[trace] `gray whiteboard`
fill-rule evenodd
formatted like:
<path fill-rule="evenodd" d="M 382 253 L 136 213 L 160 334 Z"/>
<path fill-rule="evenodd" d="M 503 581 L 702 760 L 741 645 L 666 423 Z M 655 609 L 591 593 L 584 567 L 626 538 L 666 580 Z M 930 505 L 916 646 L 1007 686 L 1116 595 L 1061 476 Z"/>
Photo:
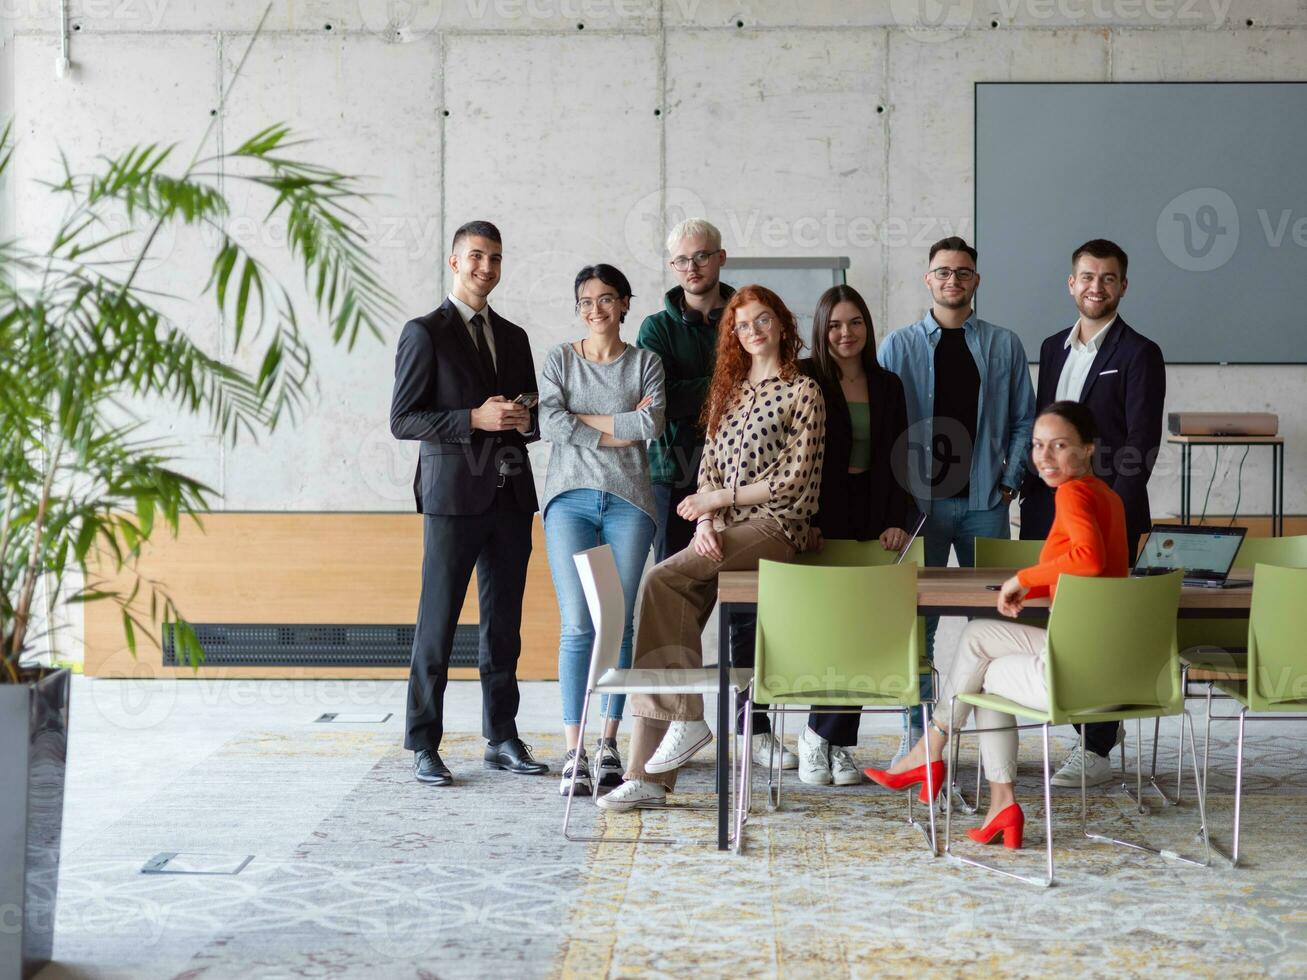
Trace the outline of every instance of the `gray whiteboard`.
<path fill-rule="evenodd" d="M 1073 248 L 1090 238 L 1115 240 L 1129 254 L 1129 289 L 1119 310 L 1128 322 L 1159 343 L 1170 363 L 1301 363 L 1307 361 L 1307 303 L 1302 302 L 1307 273 L 1307 83 L 977 83 L 975 90 L 975 227 L 982 283 L 976 299 L 980 316 L 1018 332 L 1034 362 L 1043 338 L 1074 323 L 1077 314 L 1065 286 Z"/>
<path fill-rule="evenodd" d="M 846 257 L 738 257 L 728 252 L 727 263 L 722 267 L 721 279 L 736 288 L 750 284 L 762 285 L 774 291 L 795 316 L 799 334 L 806 348 L 810 347 L 812 321 L 818 299 L 830 287 L 845 283 L 850 260 Z"/>

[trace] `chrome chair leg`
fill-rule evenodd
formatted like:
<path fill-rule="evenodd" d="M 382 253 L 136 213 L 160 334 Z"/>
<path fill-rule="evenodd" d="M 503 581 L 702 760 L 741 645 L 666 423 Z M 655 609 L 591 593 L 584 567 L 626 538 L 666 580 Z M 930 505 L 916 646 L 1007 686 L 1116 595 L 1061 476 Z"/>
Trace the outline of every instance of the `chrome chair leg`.
<path fill-rule="evenodd" d="M 1084 838 L 1100 843 L 1111 844 L 1129 849 L 1142 851 L 1171 860 L 1205 868 L 1210 862 L 1210 857 L 1200 860 L 1184 856 L 1173 850 L 1155 848 L 1148 845 L 1116 838 L 1090 831 L 1087 818 L 1087 794 L 1084 770 L 1082 766 L 1081 777 L 1081 831 Z M 1138 785 L 1142 785 L 1142 767 L 1137 758 L 1136 775 Z M 1080 735 L 1080 747 L 1082 754 L 1085 750 L 1083 728 Z M 1138 811 L 1145 814 L 1150 812 L 1147 807 L 1140 805 Z"/>
<path fill-rule="evenodd" d="M 933 857 L 938 856 L 935 804 L 935 787 L 932 778 L 932 768 L 929 761 L 929 751 L 927 751 L 926 776 L 926 785 L 928 801 L 926 808 L 928 815 L 929 829 L 912 817 L 912 799 L 915 794 L 910 790 L 908 794 L 909 822 L 925 836 Z M 921 706 L 923 718 L 923 731 L 926 731 L 929 723 L 929 713 L 927 704 L 923 702 Z"/>
<path fill-rule="evenodd" d="M 769 793 L 768 807 L 771 812 L 780 809 L 783 773 L 783 737 L 785 712 L 774 709 L 771 712 L 771 733 L 772 739 L 769 749 L 768 783 Z"/>
<path fill-rule="evenodd" d="M 587 839 L 572 835 L 569 829 L 569 824 L 572 807 L 574 800 L 579 766 L 574 758 L 572 778 L 566 803 L 563 821 L 563 833 L 566 840 L 573 841 Z M 584 747 L 587 716 L 590 703 L 591 693 L 588 689 L 584 697 L 582 710 L 579 722 L 578 747 L 578 758 Z M 598 787 L 597 782 L 593 791 L 596 802 L 598 798 Z"/>
<path fill-rule="evenodd" d="M 1018 731 L 1037 727 L 1043 730 L 1043 756 L 1046 844 L 1046 873 L 1043 878 L 1028 876 L 991 864 L 953 853 L 951 847 L 951 828 L 952 796 L 946 811 L 944 856 L 953 862 L 973 867 L 1040 887 L 1050 887 L 1055 884 L 1052 841 L 1051 772 L 1051 759 L 1049 743 L 1051 726 L 1045 723 L 1014 726 Z M 951 728 L 949 737 L 960 740 L 962 732 Z M 969 734 L 1001 730 L 975 728 Z M 955 696 L 951 702 L 950 719 L 957 717 L 952 709 L 957 701 Z M 951 762 L 954 753 L 948 755 Z M 952 774 L 948 773 L 946 777 L 951 779 Z M 1005 726 L 1002 731 L 1011 730 Z"/>

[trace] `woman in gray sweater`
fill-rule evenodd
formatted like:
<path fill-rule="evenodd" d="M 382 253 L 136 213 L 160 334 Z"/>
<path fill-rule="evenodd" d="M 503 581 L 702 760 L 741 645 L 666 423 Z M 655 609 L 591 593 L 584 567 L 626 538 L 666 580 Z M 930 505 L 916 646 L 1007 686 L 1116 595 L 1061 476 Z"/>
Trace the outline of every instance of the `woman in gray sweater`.
<path fill-rule="evenodd" d="M 663 432 L 665 403 L 663 366 L 657 355 L 621 341 L 620 326 L 629 309 L 632 292 L 627 278 L 613 266 L 602 264 L 582 268 L 575 281 L 576 312 L 587 330 L 585 338 L 553 348 L 547 357 L 540 383 L 539 423 L 542 438 L 552 443 L 542 505 L 548 557 L 560 611 L 559 677 L 567 751 L 559 794 L 568 795 L 575 765 L 578 796 L 594 792 L 579 725 L 595 634 L 572 555 L 605 543 L 612 548 L 626 600 L 626 618 L 619 664 L 631 665 L 632 622 L 640 581 L 655 530 L 653 497 L 645 443 Z M 619 785 L 623 769 L 615 739 L 624 706 L 623 696 L 604 697 L 601 709 L 603 730 L 598 749 L 595 774 L 601 786 Z"/>

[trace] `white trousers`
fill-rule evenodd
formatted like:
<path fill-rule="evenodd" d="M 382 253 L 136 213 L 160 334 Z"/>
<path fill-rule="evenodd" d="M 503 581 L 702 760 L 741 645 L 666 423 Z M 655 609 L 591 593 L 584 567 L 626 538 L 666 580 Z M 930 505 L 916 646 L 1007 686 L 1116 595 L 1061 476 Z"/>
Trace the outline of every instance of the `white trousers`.
<path fill-rule="evenodd" d="M 1047 710 L 1048 702 L 1045 671 L 1046 629 L 1012 622 L 989 620 L 972 620 L 961 635 L 957 654 L 941 684 L 941 695 L 936 708 L 941 717 L 947 718 L 950 700 L 955 695 L 984 692 L 1004 697 L 1037 710 Z M 1012 714 L 976 707 L 976 728 L 1009 730 L 983 732 L 979 737 L 985 775 L 992 782 L 1013 783 L 1017 770 L 1018 735 Z M 954 717 L 947 722 L 950 731 L 959 729 L 968 719 L 973 706 L 958 702 Z"/>

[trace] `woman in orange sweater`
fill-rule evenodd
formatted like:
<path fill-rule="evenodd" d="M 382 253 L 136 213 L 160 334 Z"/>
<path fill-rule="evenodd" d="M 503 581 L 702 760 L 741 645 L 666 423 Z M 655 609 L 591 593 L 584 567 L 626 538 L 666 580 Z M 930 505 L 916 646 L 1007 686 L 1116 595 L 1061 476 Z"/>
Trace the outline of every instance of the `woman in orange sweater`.
<path fill-rule="evenodd" d="M 1055 493 L 1055 517 L 1038 564 L 1020 571 L 1003 584 L 996 603 L 999 613 L 1016 618 L 1027 598 L 1054 595 L 1059 575 L 1125 577 L 1130 565 L 1123 503 L 1116 493 L 1091 472 L 1096 430 L 1090 411 L 1080 403 L 1062 400 L 1046 407 L 1035 419 L 1031 456 L 1040 477 Z M 959 703 L 954 717 L 946 718 L 953 695 L 985 691 L 1037 709 L 1048 707 L 1045 667 L 1046 630 L 1034 626 L 990 620 L 974 620 L 966 627 L 936 703 L 940 712 L 916 746 L 888 771 L 866 769 L 867 775 L 887 788 L 900 789 L 923 784 L 921 794 L 925 800 L 926 765 L 930 766 L 931 784 L 937 794 L 946 778 L 943 757 L 951 727 L 965 725 L 971 706 Z M 1020 848 L 1025 817 L 1012 792 L 1017 768 L 1018 737 L 1011 714 L 976 708 L 978 729 L 997 729 L 980 734 L 981 754 L 990 789 L 990 807 L 982 828 L 967 831 L 971 839 L 990 844 L 1001 834 L 1007 848 Z"/>

